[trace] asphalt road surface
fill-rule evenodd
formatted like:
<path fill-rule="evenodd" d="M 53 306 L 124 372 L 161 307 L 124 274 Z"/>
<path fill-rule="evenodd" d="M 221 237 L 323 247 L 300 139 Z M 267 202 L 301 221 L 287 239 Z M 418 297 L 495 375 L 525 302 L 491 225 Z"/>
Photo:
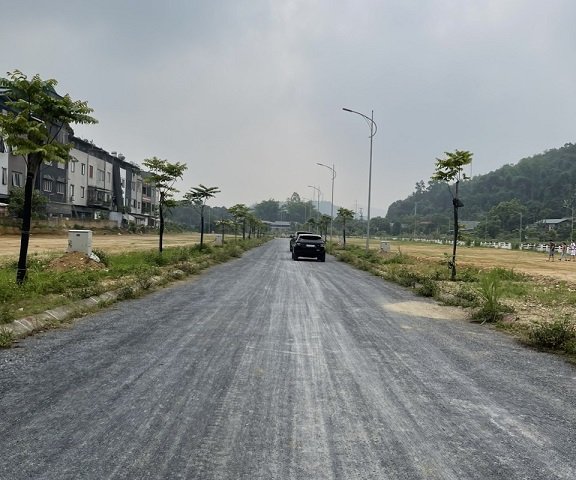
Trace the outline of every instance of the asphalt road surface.
<path fill-rule="evenodd" d="M 453 309 L 445 309 L 328 257 L 326 263 L 291 260 L 287 240 L 275 240 L 229 263 L 214 268 L 192 281 L 184 282 L 80 320 L 72 329 L 47 332 L 21 342 L 19 348 L 0 352 L 0 479 L 379 479 L 576 479 L 576 368 L 555 357 L 526 349 L 496 331 L 455 318 Z"/>

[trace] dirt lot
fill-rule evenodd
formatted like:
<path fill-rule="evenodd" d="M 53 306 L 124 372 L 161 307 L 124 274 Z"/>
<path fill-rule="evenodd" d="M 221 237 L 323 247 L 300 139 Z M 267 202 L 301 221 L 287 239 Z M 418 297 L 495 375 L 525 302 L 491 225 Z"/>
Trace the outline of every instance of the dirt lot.
<path fill-rule="evenodd" d="M 157 249 L 159 240 L 158 235 L 140 235 L 136 234 L 116 235 L 105 235 L 93 233 L 92 248 L 105 251 L 109 253 L 133 250 Z M 36 235 L 32 233 L 30 240 L 28 254 L 65 253 L 68 246 L 68 238 L 67 234 L 59 235 Z M 20 235 L 0 235 L 0 261 L 19 256 Z M 163 241 L 163 246 L 167 247 L 187 245 L 199 243 L 199 234 L 189 234 L 165 235 Z M 205 243 L 214 242 L 214 235 L 205 235 Z"/>
<path fill-rule="evenodd" d="M 528 274 L 535 277 L 544 276 L 566 281 L 570 283 L 576 283 L 576 261 L 559 261 L 559 254 L 556 254 L 554 262 L 548 262 L 548 254 L 531 251 L 505 250 L 501 249 L 483 248 L 459 247 L 457 251 L 457 265 L 473 265 L 480 268 L 487 268 L 500 267 Z M 391 242 L 391 252 L 398 251 L 411 255 L 426 258 L 442 259 L 445 254 L 452 255 L 452 247 L 448 245 L 402 244 Z"/>

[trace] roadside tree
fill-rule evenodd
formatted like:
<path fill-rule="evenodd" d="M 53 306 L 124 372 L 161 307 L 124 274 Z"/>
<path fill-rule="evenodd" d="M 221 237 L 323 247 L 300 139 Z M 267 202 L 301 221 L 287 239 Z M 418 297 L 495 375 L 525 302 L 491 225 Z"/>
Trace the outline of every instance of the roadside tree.
<path fill-rule="evenodd" d="M 246 237 L 246 225 L 247 217 L 249 213 L 249 208 L 244 204 L 236 204 L 228 209 L 228 211 L 233 217 L 236 224 L 242 223 L 242 238 L 245 239 Z"/>
<path fill-rule="evenodd" d="M 218 187 L 207 187 L 199 183 L 198 187 L 194 187 L 184 195 L 186 201 L 198 207 L 200 211 L 200 248 L 203 248 L 204 232 L 204 212 L 207 200 L 214 197 L 219 192 Z"/>
<path fill-rule="evenodd" d="M 346 249 L 346 228 L 347 222 L 351 221 L 354 217 L 354 212 L 351 210 L 343 207 L 339 207 L 336 219 L 342 224 L 343 246 Z"/>
<path fill-rule="evenodd" d="M 447 183 L 452 196 L 452 200 L 454 221 L 453 249 L 452 256 L 450 263 L 451 273 L 451 280 L 454 281 L 456 277 L 456 252 L 457 248 L 459 227 L 458 222 L 458 209 L 464 206 L 459 197 L 459 182 L 468 178 L 464 173 L 463 168 L 471 163 L 473 154 L 469 151 L 457 150 L 453 152 L 445 152 L 446 158 L 442 159 L 436 158 L 435 171 L 431 178 L 434 180 Z M 454 182 L 454 191 L 450 187 L 450 182 Z"/>
<path fill-rule="evenodd" d="M 30 79 L 19 70 L 15 70 L 5 78 L 0 78 L 0 93 L 6 100 L 6 113 L 0 116 L 0 135 L 11 149 L 12 155 L 24 157 L 27 166 L 22 217 L 21 242 L 16 281 L 19 285 L 25 281 L 27 270 L 27 256 L 30 234 L 33 201 L 34 179 L 42 163 L 47 162 L 67 163 L 70 159 L 71 145 L 67 139 L 71 124 L 92 124 L 98 122 L 90 115 L 93 111 L 85 102 L 72 100 L 68 94 L 64 96 L 57 94 L 54 88 L 58 82 L 53 79 L 44 80 L 37 74 Z"/>
<path fill-rule="evenodd" d="M 174 188 L 174 184 L 178 179 L 182 179 L 183 173 L 187 169 L 187 165 L 179 162 L 171 163 L 164 159 L 160 159 L 156 157 L 144 159 L 143 164 L 148 170 L 150 175 L 146 177 L 145 181 L 149 184 L 154 186 L 159 195 L 159 215 L 160 219 L 159 234 L 159 252 L 162 253 L 163 249 L 164 219 L 165 210 L 175 206 L 176 203 L 172 196 L 179 191 Z"/>

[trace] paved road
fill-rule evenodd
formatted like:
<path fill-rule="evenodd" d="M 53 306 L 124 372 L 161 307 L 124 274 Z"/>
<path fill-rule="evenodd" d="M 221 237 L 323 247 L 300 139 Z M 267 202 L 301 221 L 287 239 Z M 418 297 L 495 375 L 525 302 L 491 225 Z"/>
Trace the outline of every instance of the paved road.
<path fill-rule="evenodd" d="M 379 479 L 576 479 L 576 369 L 554 357 L 521 348 L 510 339 L 483 327 L 444 317 L 453 316 L 430 303 L 328 257 L 326 263 L 291 260 L 286 241 L 276 240 L 226 265 L 216 267 L 194 281 L 182 283 L 81 320 L 70 330 L 50 332 L 24 341 L 19 348 L 0 352 L 0 479 Z"/>

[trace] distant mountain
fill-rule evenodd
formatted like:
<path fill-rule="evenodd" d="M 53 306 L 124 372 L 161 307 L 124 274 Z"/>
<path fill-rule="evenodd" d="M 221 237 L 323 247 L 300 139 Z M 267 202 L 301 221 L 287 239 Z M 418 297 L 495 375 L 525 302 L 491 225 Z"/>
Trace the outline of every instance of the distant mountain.
<path fill-rule="evenodd" d="M 526 213 L 526 221 L 533 222 L 546 218 L 559 218 L 571 215 L 570 205 L 576 208 L 576 144 L 567 143 L 563 147 L 547 151 L 521 160 L 515 165 L 506 165 L 488 174 L 475 176 L 471 179 L 460 183 L 460 198 L 464 205 L 460 212 L 460 217 L 464 220 L 480 220 L 501 203 L 516 200 Z M 399 200 L 390 205 L 386 218 L 392 223 L 397 222 L 402 223 L 414 218 L 414 212 L 420 221 L 429 221 L 435 223 L 448 220 L 452 214 L 452 197 L 446 184 L 428 181 L 419 185 L 413 194 L 403 200 Z"/>

